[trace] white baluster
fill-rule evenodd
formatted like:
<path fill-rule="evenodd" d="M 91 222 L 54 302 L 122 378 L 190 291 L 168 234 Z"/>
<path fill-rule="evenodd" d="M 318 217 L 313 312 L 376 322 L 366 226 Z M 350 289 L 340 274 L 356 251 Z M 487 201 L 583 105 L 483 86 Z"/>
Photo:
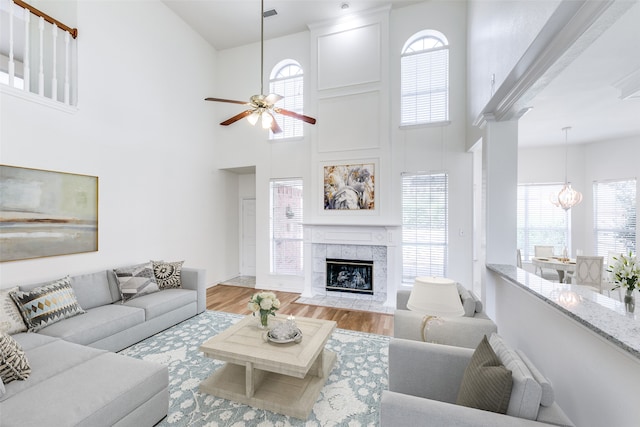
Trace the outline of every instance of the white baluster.
<path fill-rule="evenodd" d="M 43 17 L 40 17 L 38 26 L 39 32 L 39 42 L 40 40 L 39 49 L 39 63 L 38 86 L 38 92 L 40 96 L 44 96 L 44 59 L 43 61 L 44 53 L 44 25 L 45 21 Z"/>
<path fill-rule="evenodd" d="M 52 24 L 52 79 L 51 83 L 52 87 L 51 98 L 52 100 L 56 101 L 58 100 L 57 95 L 58 84 L 57 83 L 57 45 L 58 27 Z"/>
<path fill-rule="evenodd" d="M 30 10 L 24 9 L 24 28 L 25 32 L 24 37 L 25 42 L 24 47 L 23 69 L 24 81 L 24 90 L 28 92 L 30 91 L 30 36 L 30 29 L 29 31 L 31 13 L 28 11 Z"/>
<path fill-rule="evenodd" d="M 64 103 L 69 106 L 70 98 L 70 82 L 69 78 L 70 60 L 70 32 L 65 32 L 65 66 L 64 89 Z"/>
<path fill-rule="evenodd" d="M 14 39 L 13 35 L 14 19 L 13 15 L 14 11 L 14 4 L 13 0 L 9 0 L 9 60 L 8 67 L 9 79 L 8 83 L 12 88 L 14 85 L 15 67 L 14 58 Z"/>

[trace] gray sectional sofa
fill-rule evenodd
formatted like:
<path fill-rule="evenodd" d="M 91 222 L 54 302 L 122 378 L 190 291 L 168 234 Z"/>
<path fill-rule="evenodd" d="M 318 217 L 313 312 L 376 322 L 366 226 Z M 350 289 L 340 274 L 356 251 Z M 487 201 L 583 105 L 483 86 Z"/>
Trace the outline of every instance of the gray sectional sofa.
<path fill-rule="evenodd" d="M 71 277 L 70 282 L 78 302 L 85 313 L 60 320 L 35 332 L 22 332 L 11 335 L 25 352 L 32 372 L 26 380 L 17 380 L 0 386 L 0 423 L 4 427 L 23 426 L 152 426 L 166 416 L 168 409 L 168 370 L 165 366 L 120 355 L 114 353 L 204 311 L 206 307 L 205 270 L 192 268 L 181 268 L 182 287 L 174 289 L 166 289 L 121 302 L 117 279 L 112 269 Z M 42 284 L 20 286 L 21 291 L 33 289 Z"/>

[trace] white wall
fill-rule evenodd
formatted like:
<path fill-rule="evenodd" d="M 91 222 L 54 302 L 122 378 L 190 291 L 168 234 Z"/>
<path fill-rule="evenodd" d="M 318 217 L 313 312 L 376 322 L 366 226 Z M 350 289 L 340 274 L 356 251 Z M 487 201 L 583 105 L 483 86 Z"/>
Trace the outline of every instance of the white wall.
<path fill-rule="evenodd" d="M 237 242 L 237 234 L 227 232 L 228 213 L 219 207 L 237 203 L 237 176 L 215 168 L 215 124 L 203 98 L 215 92 L 216 51 L 159 1 L 141 1 L 131 2 L 94 1 L 77 3 L 78 51 L 78 110 L 74 113 L 68 113 L 5 94 L 0 94 L 0 163 L 11 165 L 99 176 L 99 252 L 0 263 L 1 286 L 45 280 L 155 259 L 185 260 L 185 266 L 207 268 L 207 282 L 211 284 L 228 275 L 227 270 L 237 270 L 237 252 L 227 252 L 226 241 Z M 40 8 L 49 13 L 45 1 Z"/>
<path fill-rule="evenodd" d="M 301 63 L 305 72 L 305 114 L 318 117 L 317 126 L 304 125 L 305 137 L 299 140 L 269 143 L 265 130 L 253 127 L 242 121 L 228 127 L 217 126 L 216 137 L 221 150 L 216 162 L 219 167 L 230 168 L 256 165 L 255 184 L 257 215 L 257 286 L 302 292 L 302 279 L 270 276 L 268 269 L 268 183 L 271 178 L 303 177 L 305 185 L 305 222 L 336 224 L 401 224 L 399 181 L 403 172 L 448 170 L 450 180 L 449 221 L 449 276 L 462 282 L 471 284 L 472 234 L 472 156 L 465 152 L 466 89 L 466 6 L 464 2 L 432 1 L 388 11 L 383 9 L 362 14 L 350 28 L 347 24 L 319 23 L 310 25 L 310 31 L 276 39 L 265 41 L 265 76 L 281 59 L 292 58 Z M 399 129 L 399 63 L 402 46 L 411 35 L 428 27 L 444 33 L 450 41 L 451 123 L 445 126 Z M 375 158 L 379 166 L 376 176 L 376 212 L 363 214 L 323 212 L 321 174 L 324 163 Z M 337 32 L 360 26 L 378 26 L 381 40 L 372 40 L 380 46 L 378 80 L 349 82 L 343 86 L 321 87 L 328 81 L 330 85 L 340 65 L 329 56 L 318 55 L 318 45 Z M 243 100 L 259 92 L 259 43 L 218 52 L 217 74 L 221 85 L 211 96 Z M 239 112 L 238 105 L 212 103 L 211 109 L 217 123 Z M 356 67 L 367 61 L 359 59 L 359 49 L 341 52 L 334 52 L 335 56 L 353 58 Z M 355 103 L 356 108 L 348 109 L 348 115 L 337 114 Z"/>
<path fill-rule="evenodd" d="M 574 188 L 583 193 L 583 201 L 570 210 L 571 218 L 571 247 L 573 256 L 576 249 L 582 249 L 585 255 L 594 254 L 596 249 L 593 233 L 593 181 L 604 180 L 637 178 L 640 186 L 640 137 L 621 140 L 600 142 L 580 145 L 569 145 L 567 175 Z M 520 149 L 518 155 L 518 183 L 560 183 L 564 182 L 565 160 L 565 145 Z M 640 197 L 637 197 L 637 210 L 640 211 Z M 636 230 L 636 241 L 640 241 L 640 233 Z M 640 195 L 639 187 L 635 194 Z"/>

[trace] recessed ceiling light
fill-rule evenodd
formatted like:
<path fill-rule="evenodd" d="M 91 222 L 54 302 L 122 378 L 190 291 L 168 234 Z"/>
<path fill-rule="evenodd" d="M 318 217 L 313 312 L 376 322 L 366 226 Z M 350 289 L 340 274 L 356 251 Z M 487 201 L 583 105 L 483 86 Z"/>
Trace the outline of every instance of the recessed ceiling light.
<path fill-rule="evenodd" d="M 349 8 L 350 6 L 349 4 L 345 2 L 346 3 L 342 3 L 341 5 L 341 9 L 345 10 Z"/>

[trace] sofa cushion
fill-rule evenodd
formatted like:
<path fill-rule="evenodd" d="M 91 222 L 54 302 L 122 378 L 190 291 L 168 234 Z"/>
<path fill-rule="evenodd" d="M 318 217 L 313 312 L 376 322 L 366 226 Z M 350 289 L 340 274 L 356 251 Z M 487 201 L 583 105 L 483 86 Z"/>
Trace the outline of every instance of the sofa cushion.
<path fill-rule="evenodd" d="M 167 368 L 157 364 L 107 352 L 102 351 L 83 361 L 79 361 L 47 379 L 34 384 L 29 388 L 28 398 L 6 399 L 3 403 L 3 425 L 12 426 L 25 426 L 24 414 L 29 413 L 29 425 L 40 426 L 106 426 L 117 425 L 125 416 L 144 404 L 155 396 L 163 393 L 167 394 L 168 374 Z M 55 354 L 55 359 L 61 359 L 64 354 Z M 88 349 L 97 352 L 100 350 Z"/>
<path fill-rule="evenodd" d="M 460 296 L 461 301 L 464 311 L 464 317 L 473 317 L 475 314 L 476 303 L 471 294 L 466 288 L 459 283 L 457 283 L 458 292 Z"/>
<path fill-rule="evenodd" d="M 5 333 L 0 333 L 0 377 L 4 385 L 16 380 L 25 380 L 30 376 L 31 370 L 30 364 L 24 351 L 21 347 L 19 343 L 14 340 L 11 336 Z"/>
<path fill-rule="evenodd" d="M 147 294 L 160 291 L 153 271 L 152 262 L 147 263 L 118 268 L 114 270 L 118 283 L 119 289 L 121 294 L 122 302 Z"/>
<path fill-rule="evenodd" d="M 28 381 L 17 381 L 6 385 L 6 395 L 0 400 L 8 400 L 10 397 L 29 389 L 33 386 L 49 379 L 107 351 L 100 350 L 72 343 L 59 339 L 31 333 L 14 334 L 15 339 L 22 345 L 29 359 L 32 371 Z M 60 391 L 66 390 L 63 387 Z"/>
<path fill-rule="evenodd" d="M 85 310 L 114 302 L 109 287 L 106 269 L 98 272 L 74 276 L 71 277 L 71 285 L 75 292 L 78 302 Z"/>
<path fill-rule="evenodd" d="M 552 405 L 555 400 L 555 396 L 552 384 L 537 368 L 524 353 L 520 349 L 515 351 L 525 364 L 530 371 L 536 381 L 540 384 L 542 392 L 540 404 L 547 407 Z"/>
<path fill-rule="evenodd" d="M 160 289 L 180 288 L 182 287 L 181 278 L 181 272 L 184 261 L 174 262 L 152 261 L 153 269 L 156 280 Z"/>
<path fill-rule="evenodd" d="M 463 376 L 456 402 L 457 404 L 470 407 L 504 414 L 507 410 L 510 398 L 512 386 L 512 373 L 502 365 L 500 360 L 493 350 L 485 336 L 474 352 Z"/>
<path fill-rule="evenodd" d="M 197 302 L 197 294 L 195 291 L 183 289 L 166 289 L 159 292 L 137 298 L 127 301 L 124 305 L 126 306 L 139 308 L 144 310 L 145 314 L 145 320 L 149 320 L 174 310 L 185 306 L 191 303 Z"/>
<path fill-rule="evenodd" d="M 73 289 L 70 285 L 70 279 L 68 276 L 28 291 L 15 291 L 10 293 L 11 296 L 19 310 L 27 327 L 28 331 L 34 332 L 64 319 L 72 317 L 85 312 L 78 303 Z"/>
<path fill-rule="evenodd" d="M 40 333 L 50 336 L 61 338 L 67 341 L 85 345 L 89 345 L 104 338 L 125 330 L 144 322 L 145 318 L 144 310 L 119 304 L 110 304 L 87 310 L 86 314 L 81 316 L 64 320 L 41 330 Z"/>
<path fill-rule="evenodd" d="M 27 329 L 19 310 L 10 295 L 10 292 L 14 292 L 19 290 L 18 286 L 4 290 L 0 290 L 0 331 L 9 334 L 14 334 L 20 332 L 26 331 Z"/>
<path fill-rule="evenodd" d="M 507 415 L 534 420 L 537 418 L 542 392 L 541 386 L 534 378 L 530 371 L 514 350 L 508 347 L 502 338 L 496 334 L 492 334 L 489 340 L 492 347 L 499 358 L 506 368 L 512 371 L 513 379 L 513 386 L 507 411 Z"/>

